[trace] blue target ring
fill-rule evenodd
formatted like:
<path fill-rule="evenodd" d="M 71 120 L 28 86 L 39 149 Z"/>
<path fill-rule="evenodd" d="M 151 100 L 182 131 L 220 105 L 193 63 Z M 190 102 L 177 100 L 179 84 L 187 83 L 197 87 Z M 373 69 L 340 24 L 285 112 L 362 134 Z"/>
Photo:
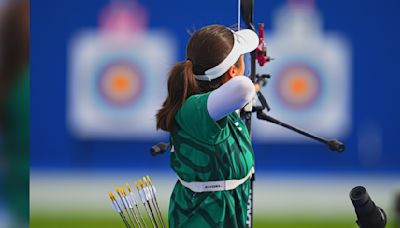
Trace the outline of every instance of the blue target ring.
<path fill-rule="evenodd" d="M 130 61 L 121 59 L 119 60 L 115 60 L 107 64 L 101 68 L 98 74 L 96 81 L 96 89 L 105 103 L 112 107 L 117 108 L 122 108 L 133 105 L 139 98 L 142 93 L 143 85 L 143 80 L 141 76 L 142 74 L 134 64 Z"/>
<path fill-rule="evenodd" d="M 300 110 L 307 109 L 313 106 L 321 96 L 321 90 L 322 84 L 320 76 L 316 70 L 312 67 L 304 63 L 293 63 L 283 67 L 281 71 L 278 74 L 277 81 L 275 85 L 275 90 L 281 103 L 285 106 L 291 109 Z"/>

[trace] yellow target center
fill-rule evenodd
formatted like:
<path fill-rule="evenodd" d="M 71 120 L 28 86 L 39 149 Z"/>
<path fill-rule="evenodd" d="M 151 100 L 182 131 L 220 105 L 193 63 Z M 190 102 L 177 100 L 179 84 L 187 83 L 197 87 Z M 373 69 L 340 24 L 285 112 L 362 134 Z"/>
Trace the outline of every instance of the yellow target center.
<path fill-rule="evenodd" d="M 124 74 L 125 73 L 120 72 L 112 78 L 112 83 L 111 81 L 112 86 L 112 90 L 118 93 L 123 93 L 128 91 L 131 85 L 130 86 L 130 81 L 128 75 Z"/>
<path fill-rule="evenodd" d="M 290 83 L 290 89 L 294 94 L 298 95 L 302 95 L 306 94 L 309 88 L 308 88 L 309 86 L 307 80 L 301 77 L 294 77 Z"/>

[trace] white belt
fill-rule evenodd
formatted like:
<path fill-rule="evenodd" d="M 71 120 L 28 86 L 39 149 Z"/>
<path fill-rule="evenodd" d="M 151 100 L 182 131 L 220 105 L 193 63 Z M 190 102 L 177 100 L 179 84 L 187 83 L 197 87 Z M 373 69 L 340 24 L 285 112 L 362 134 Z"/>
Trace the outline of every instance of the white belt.
<path fill-rule="evenodd" d="M 236 188 L 243 183 L 254 174 L 254 167 L 252 167 L 248 174 L 243 178 L 241 179 L 224 180 L 220 181 L 215 181 L 195 182 L 187 182 L 183 180 L 179 179 L 182 185 L 188 188 L 194 192 L 211 192 L 218 191 L 231 190 Z"/>

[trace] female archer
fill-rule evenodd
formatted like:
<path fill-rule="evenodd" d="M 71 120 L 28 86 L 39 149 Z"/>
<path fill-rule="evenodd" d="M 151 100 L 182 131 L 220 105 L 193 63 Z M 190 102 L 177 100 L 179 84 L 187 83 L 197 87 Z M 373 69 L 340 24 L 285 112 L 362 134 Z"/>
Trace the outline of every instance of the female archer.
<path fill-rule="evenodd" d="M 219 25 L 211 25 L 197 31 L 191 36 L 186 51 L 187 60 L 176 64 L 169 73 L 168 84 L 168 95 L 157 115 L 157 128 L 170 132 L 170 163 L 172 168 L 178 176 L 179 180 L 175 186 L 170 199 L 169 212 L 169 221 L 170 227 L 245 227 L 250 185 L 250 178 L 253 172 L 254 159 L 249 132 L 236 111 L 245 106 L 255 96 L 256 88 L 250 79 L 244 76 L 244 54 L 253 51 L 257 46 L 259 42 L 257 34 L 250 30 L 246 29 L 235 32 L 226 27 Z"/>

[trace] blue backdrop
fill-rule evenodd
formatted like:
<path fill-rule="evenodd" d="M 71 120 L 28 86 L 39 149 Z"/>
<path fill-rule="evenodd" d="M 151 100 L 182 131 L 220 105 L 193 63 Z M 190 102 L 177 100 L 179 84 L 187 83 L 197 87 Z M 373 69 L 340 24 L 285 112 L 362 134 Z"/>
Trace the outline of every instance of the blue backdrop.
<path fill-rule="evenodd" d="M 336 154 L 329 151 L 323 146 L 317 143 L 307 144 L 255 144 L 254 148 L 256 155 L 257 169 L 272 171 L 341 172 L 371 172 L 400 173 L 400 155 L 397 144 L 400 111 L 398 97 L 400 78 L 398 74 L 398 57 L 400 34 L 398 27 L 400 2 L 395 0 L 379 1 L 354 0 L 324 1 L 316 1 L 317 8 L 323 15 L 325 30 L 335 30 L 345 34 L 352 45 L 353 58 L 352 63 L 352 130 L 349 136 L 343 139 L 347 146 L 346 153 Z M 96 27 L 98 23 L 98 14 L 109 0 L 66 1 L 43 0 L 34 2 L 31 7 L 31 168 L 102 168 L 106 169 L 125 168 L 151 168 L 168 169 L 169 157 L 166 155 L 155 158 L 149 156 L 148 149 L 155 141 L 132 141 L 128 140 L 112 141 L 83 141 L 75 139 L 68 130 L 66 121 L 67 81 L 67 45 L 72 35 L 82 27 Z M 235 23 L 237 10 L 235 2 L 206 0 L 198 1 L 169 1 L 147 0 L 139 2 L 150 12 L 150 27 L 167 29 L 173 32 L 179 43 L 179 58 L 184 59 L 186 42 L 188 38 L 187 29 L 199 28 L 205 25 L 218 23 L 228 25 Z M 383 153 L 381 158 L 371 165 L 364 165 L 360 162 L 358 154 L 359 131 L 371 122 L 383 130 Z M 267 29 L 271 28 L 271 13 L 286 2 L 282 0 L 255 0 L 255 22 L 264 22 Z"/>

